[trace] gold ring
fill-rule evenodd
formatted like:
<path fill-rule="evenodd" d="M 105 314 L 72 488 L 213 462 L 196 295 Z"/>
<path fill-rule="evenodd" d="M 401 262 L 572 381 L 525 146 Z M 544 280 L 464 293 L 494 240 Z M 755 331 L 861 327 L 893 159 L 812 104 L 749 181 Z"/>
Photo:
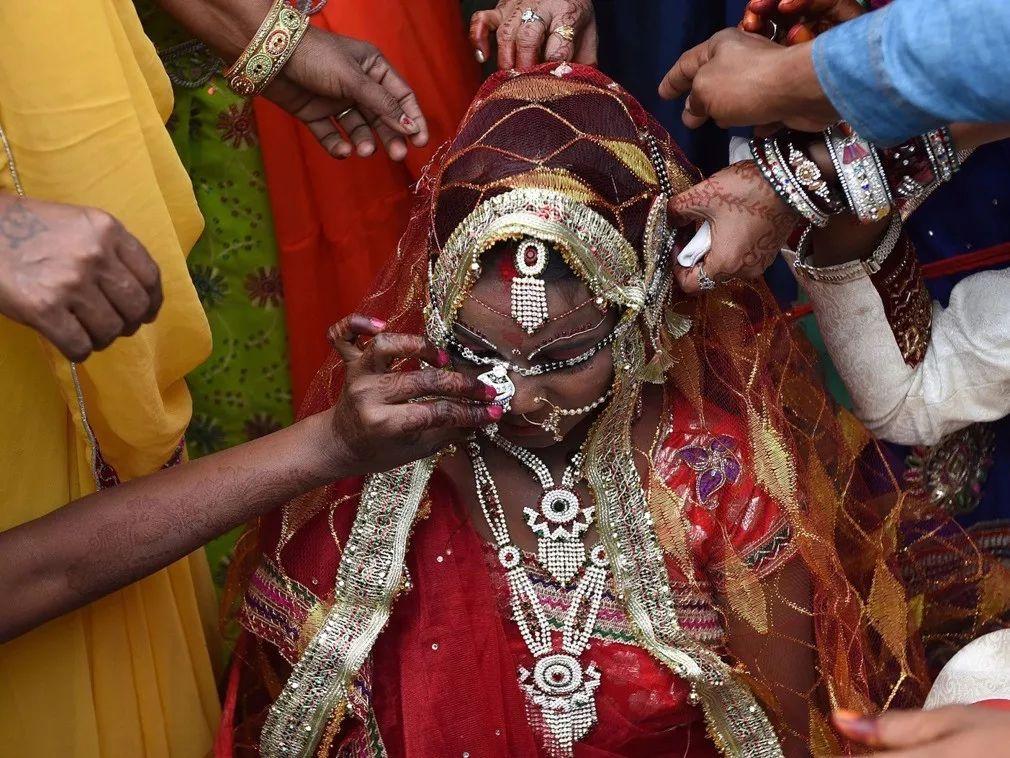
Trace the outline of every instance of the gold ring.
<path fill-rule="evenodd" d="M 349 114 L 355 110 L 355 107 L 352 105 L 339 113 L 335 118 L 335 119 L 339 121 Z"/>
<path fill-rule="evenodd" d="M 576 32 L 573 26 L 569 25 L 563 25 L 552 30 L 552 34 L 556 34 L 563 39 L 574 44 L 576 36 Z"/>

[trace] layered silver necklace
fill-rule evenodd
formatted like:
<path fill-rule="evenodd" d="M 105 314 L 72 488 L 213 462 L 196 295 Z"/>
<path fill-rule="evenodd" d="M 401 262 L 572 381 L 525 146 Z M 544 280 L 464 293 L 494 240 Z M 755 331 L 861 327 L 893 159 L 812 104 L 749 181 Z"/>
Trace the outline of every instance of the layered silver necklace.
<path fill-rule="evenodd" d="M 520 686 L 539 710 L 544 723 L 557 743 L 549 746 L 557 756 L 570 756 L 575 742 L 583 738 L 597 722 L 595 692 L 600 682 L 600 673 L 593 662 L 584 667 L 580 659 L 587 647 L 594 628 L 607 581 L 608 557 L 602 544 L 596 544 L 589 552 L 587 561 L 584 547 L 578 538 L 582 558 L 574 573 L 584 564 L 585 570 L 571 594 L 571 604 L 564 618 L 560 651 L 555 649 L 546 613 L 523 563 L 522 554 L 511 538 L 499 493 L 484 459 L 476 436 L 467 441 L 473 469 L 478 501 L 498 551 L 497 556 L 506 573 L 513 616 L 528 650 L 535 660 L 532 671 L 520 666 L 518 672 Z M 545 464 L 533 454 L 493 435 L 496 444 L 506 443 L 510 447 L 501 447 L 533 470 L 545 490 L 544 503 L 549 492 L 573 492 L 581 465 L 581 454 L 577 453 L 566 469 L 561 488 L 556 488 Z M 583 534 L 592 522 L 592 509 L 582 509 L 576 496 L 575 506 L 586 526 L 578 528 L 578 535 Z M 552 523 L 541 506 L 540 512 L 527 508 L 528 523 Z M 571 500 L 563 494 L 558 514 L 571 508 Z M 566 557 L 555 562 L 567 570 L 572 560 Z M 576 532 L 573 526 L 565 526 L 565 534 Z M 548 513 L 554 508 L 548 503 Z M 554 531 L 545 526 L 544 532 Z"/>
<path fill-rule="evenodd" d="M 595 508 L 591 505 L 584 507 L 574 488 L 581 477 L 580 472 L 583 459 L 582 449 L 576 452 L 562 474 L 561 485 L 557 487 L 549 469 L 539 457 L 496 434 L 488 434 L 495 445 L 521 463 L 536 479 L 543 491 L 536 507 L 523 508 L 527 524 L 538 539 L 538 562 L 562 586 L 568 585 L 586 561 L 586 549 L 582 539 L 593 523 Z"/>

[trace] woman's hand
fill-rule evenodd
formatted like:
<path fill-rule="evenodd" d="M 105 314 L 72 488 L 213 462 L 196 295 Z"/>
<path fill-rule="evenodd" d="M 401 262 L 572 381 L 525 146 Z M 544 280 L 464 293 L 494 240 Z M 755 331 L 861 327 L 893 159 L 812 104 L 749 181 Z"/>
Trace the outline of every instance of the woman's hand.
<path fill-rule="evenodd" d="M 848 711 L 837 711 L 832 718 L 839 731 L 851 740 L 879 751 L 871 754 L 891 758 L 965 758 L 969 756 L 985 756 L 991 758 L 1010 756 L 1010 714 L 1007 710 L 976 705 L 972 706 L 952 706 L 926 711 L 892 711 L 875 718 Z"/>
<path fill-rule="evenodd" d="M 263 92 L 265 96 L 304 122 L 328 153 L 337 158 L 346 158 L 356 151 L 359 156 L 366 157 L 375 152 L 374 131 L 393 160 L 402 160 L 407 156 L 406 136 L 416 148 L 426 146 L 429 136 L 426 122 L 412 89 L 373 44 L 310 27 L 282 74 Z"/>
<path fill-rule="evenodd" d="M 99 209 L 0 195 L 0 313 L 39 331 L 71 361 L 84 361 L 92 351 L 103 349 L 119 336 L 134 334 L 140 326 L 153 320 L 163 302 L 159 270 L 143 245 L 109 214 Z"/>
<path fill-rule="evenodd" d="M 483 62 L 491 57 L 490 35 L 494 33 L 497 39 L 498 57 L 497 62 L 500 69 L 528 69 L 543 61 L 568 61 L 592 65 L 596 64 L 598 40 L 594 10 L 591 0 L 499 0 L 495 9 L 475 13 L 471 19 L 470 36 L 479 61 Z M 522 18 L 526 10 L 532 10 L 539 18 L 524 22 Z"/>
<path fill-rule="evenodd" d="M 866 10 L 855 0 L 750 0 L 741 23 L 741 28 L 749 32 L 764 34 L 769 27 L 768 21 L 772 21 L 781 30 L 788 27 L 788 31 L 782 39 L 787 46 L 812 40 L 818 34 L 832 27 L 862 15 Z"/>
<path fill-rule="evenodd" d="M 391 159 L 402 160 L 407 154 L 406 138 L 417 147 L 427 145 L 429 135 L 425 119 L 412 90 L 374 45 L 310 26 L 291 58 L 263 95 L 304 122 L 326 150 L 335 158 L 347 158 L 354 152 L 363 157 L 375 153 L 375 134 L 379 137 Z M 252 38 L 271 6 L 270 0 L 159 0 L 159 4 L 191 33 L 215 50 L 228 62 L 235 61 Z"/>
<path fill-rule="evenodd" d="M 341 468 L 363 473 L 385 471 L 432 454 L 451 442 L 463 440 L 467 432 L 498 421 L 502 415 L 502 407 L 489 404 L 496 396 L 495 389 L 474 378 L 440 368 L 449 364 L 449 356 L 418 335 L 384 333 L 385 323 L 353 313 L 330 328 L 330 340 L 345 362 L 346 375 L 339 401 L 332 411 L 332 434 Z M 391 365 L 400 359 L 417 359 L 439 368 L 389 372 Z M 358 337 L 373 337 L 363 349 L 357 343 Z"/>
<path fill-rule="evenodd" d="M 738 277 L 750 279 L 760 277 L 786 243 L 793 230 L 801 220 L 775 193 L 752 160 L 733 164 L 671 199 L 669 203 L 672 224 L 680 226 L 701 220 L 709 221 L 712 228 L 712 249 L 701 262 L 706 275 L 717 281 Z M 677 267 L 676 276 L 684 292 L 693 293 L 700 291 L 698 264 L 691 268 Z"/>

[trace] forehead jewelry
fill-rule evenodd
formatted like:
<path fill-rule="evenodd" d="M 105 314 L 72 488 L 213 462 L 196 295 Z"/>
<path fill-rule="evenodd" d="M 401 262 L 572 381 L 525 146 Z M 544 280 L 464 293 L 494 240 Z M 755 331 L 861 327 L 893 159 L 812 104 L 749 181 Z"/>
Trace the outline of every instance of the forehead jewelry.
<path fill-rule="evenodd" d="M 533 238 L 523 238 L 515 251 L 515 266 L 520 275 L 513 278 L 511 286 L 511 306 L 512 316 L 528 334 L 534 333 L 548 318 L 548 313 L 545 283 L 542 277 L 548 262 L 548 249 L 546 243 Z"/>

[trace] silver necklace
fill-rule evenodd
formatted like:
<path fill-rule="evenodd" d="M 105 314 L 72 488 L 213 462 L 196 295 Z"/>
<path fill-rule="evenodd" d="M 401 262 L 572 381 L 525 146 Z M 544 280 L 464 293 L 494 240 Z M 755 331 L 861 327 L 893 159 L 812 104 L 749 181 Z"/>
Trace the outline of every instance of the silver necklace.
<path fill-rule="evenodd" d="M 498 559 L 506 572 L 513 615 L 527 648 L 535 660 L 532 671 L 520 665 L 518 673 L 520 687 L 540 710 L 544 723 L 557 742 L 553 754 L 571 757 L 574 743 L 586 735 L 596 723 L 595 691 L 600 683 L 600 673 L 593 662 L 584 667 L 580 659 L 588 644 L 595 626 L 607 578 L 608 557 L 602 544 L 595 545 L 590 552 L 583 575 L 571 595 L 572 601 L 563 623 L 561 650 L 555 650 L 546 614 L 522 561 L 521 552 L 511 539 L 499 494 L 483 457 L 476 436 L 468 439 L 468 451 L 472 464 L 478 501 L 497 548 Z"/>
<path fill-rule="evenodd" d="M 544 491 L 535 508 L 529 507 L 523 508 L 527 524 L 536 536 L 538 543 L 538 561 L 563 587 L 568 585 L 586 561 L 586 550 L 582 537 L 593 524 L 595 507 L 591 505 L 584 507 L 574 489 L 581 477 L 580 471 L 584 455 L 581 449 L 575 453 L 563 472 L 560 486 L 557 485 L 546 464 L 532 452 L 516 445 L 496 434 L 489 434 L 490 439 L 500 449 L 521 463 L 534 477 Z"/>

